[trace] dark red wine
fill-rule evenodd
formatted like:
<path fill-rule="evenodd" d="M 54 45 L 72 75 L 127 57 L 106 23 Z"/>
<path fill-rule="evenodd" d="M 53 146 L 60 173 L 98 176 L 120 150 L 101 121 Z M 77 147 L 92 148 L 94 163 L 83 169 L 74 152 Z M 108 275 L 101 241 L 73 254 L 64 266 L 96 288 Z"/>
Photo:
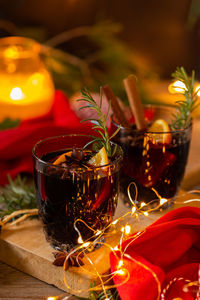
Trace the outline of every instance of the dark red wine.
<path fill-rule="evenodd" d="M 88 161 L 94 153 L 76 149 L 76 155 L 66 155 L 66 161 L 54 166 L 52 163 L 62 154 L 65 152 L 73 153 L 73 149 L 52 152 L 42 156 L 41 160 L 51 163 L 40 171 L 35 167 L 34 174 L 35 179 L 39 212 L 43 222 L 47 240 L 55 247 L 67 250 L 77 245 L 78 233 L 75 229 L 75 221 L 80 218 L 83 222 L 77 222 L 76 226 L 80 233 L 84 241 L 94 235 L 94 231 L 103 229 L 110 223 L 114 214 L 117 202 L 118 184 L 118 169 L 112 170 L 112 165 L 107 167 L 99 168 L 94 168 L 90 165 L 88 165 Z M 93 229 L 90 230 L 87 225 Z"/>
<path fill-rule="evenodd" d="M 128 204 L 127 190 L 130 183 L 134 181 L 137 185 L 138 193 L 138 198 L 136 203 L 144 202 L 147 203 L 158 198 L 153 189 L 155 189 L 161 197 L 169 199 L 173 197 L 179 189 L 184 173 L 188 155 L 189 147 L 189 141 L 179 144 L 176 143 L 167 145 L 168 144 L 153 144 L 149 141 L 149 149 L 147 153 L 144 153 L 143 142 L 143 138 L 141 141 L 137 140 L 136 144 L 124 143 L 120 143 L 120 139 L 118 142 L 122 147 L 124 151 L 124 158 L 121 170 L 120 183 L 120 189 L 124 195 L 124 199 Z"/>
<path fill-rule="evenodd" d="M 158 134 L 145 131 L 138 131 L 134 123 L 131 128 L 127 128 L 121 127 L 119 131 L 113 140 L 122 147 L 124 153 L 120 175 L 120 189 L 124 202 L 130 204 L 127 191 L 128 187 L 131 182 L 135 182 L 138 192 L 138 196 L 136 200 L 134 191 L 131 187 L 131 194 L 136 203 L 139 204 L 142 202 L 148 203 L 160 197 L 169 199 L 175 196 L 180 187 L 181 182 L 183 178 L 188 156 L 190 141 L 191 137 L 192 125 L 182 130 L 166 132 L 162 132 Z M 155 120 L 161 116 L 156 113 L 155 109 L 150 108 L 150 112 L 153 112 L 150 119 L 149 126 L 153 121 L 153 117 Z M 112 118 L 111 129 L 111 133 L 115 131 L 119 125 Z M 171 115 L 171 109 L 167 114 Z M 162 143 L 157 137 L 161 138 Z M 162 142 L 167 140 L 169 142 Z"/>

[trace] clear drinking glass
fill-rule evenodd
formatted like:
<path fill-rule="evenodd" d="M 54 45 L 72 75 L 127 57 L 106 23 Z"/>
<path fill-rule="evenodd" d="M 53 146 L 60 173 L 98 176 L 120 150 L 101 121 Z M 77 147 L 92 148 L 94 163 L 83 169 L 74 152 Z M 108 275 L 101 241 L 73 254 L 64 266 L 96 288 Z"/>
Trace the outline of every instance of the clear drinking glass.
<path fill-rule="evenodd" d="M 191 123 L 188 128 L 166 132 L 156 132 L 140 131 L 136 129 L 135 124 L 130 128 L 121 127 L 120 130 L 113 140 L 123 148 L 124 156 L 121 170 L 120 183 L 120 189 L 123 199 L 126 204 L 130 204 L 127 192 L 128 187 L 131 182 L 136 182 L 138 193 L 138 198 L 135 200 L 137 204 L 141 204 L 141 202 L 149 203 L 151 201 L 159 198 L 158 195 L 163 198 L 169 199 L 174 197 L 178 191 L 183 177 L 187 161 L 191 137 L 192 125 Z M 147 105 L 149 106 L 145 106 L 145 115 L 149 124 L 158 119 L 163 119 L 170 124 L 175 111 L 174 107 Z M 112 131 L 116 130 L 119 126 L 113 115 L 111 127 Z M 133 195 L 134 200 L 135 195 Z"/>
<path fill-rule="evenodd" d="M 116 208 L 118 195 L 119 172 L 122 159 L 122 148 L 112 143 L 111 147 L 116 147 L 116 151 L 114 156 L 107 165 L 99 167 L 91 166 L 87 167 L 87 155 L 92 155 L 91 148 L 87 147 L 88 153 L 83 150 L 84 145 L 92 138 L 82 135 L 69 135 L 49 138 L 41 141 L 36 144 L 33 149 L 33 164 L 39 214 L 43 222 L 47 240 L 56 248 L 68 250 L 78 244 L 79 232 L 84 241 L 93 236 L 96 231 L 104 229 L 112 220 Z M 86 155 L 82 162 L 57 165 L 53 164 L 56 158 L 68 151 L 74 151 L 74 148 L 77 154 L 85 153 Z"/>

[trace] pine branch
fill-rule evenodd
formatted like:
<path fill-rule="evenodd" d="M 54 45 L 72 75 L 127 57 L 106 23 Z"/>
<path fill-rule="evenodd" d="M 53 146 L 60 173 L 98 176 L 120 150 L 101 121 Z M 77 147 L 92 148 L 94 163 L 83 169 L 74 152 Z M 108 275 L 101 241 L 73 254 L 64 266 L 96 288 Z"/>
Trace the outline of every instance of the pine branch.
<path fill-rule="evenodd" d="M 28 183 L 27 178 L 23 178 L 23 179 L 19 176 L 13 181 L 9 175 L 8 180 L 9 178 L 9 184 L 5 186 L 7 187 L 1 189 L 0 194 L 0 216 L 2 217 L 6 215 L 8 215 L 17 210 L 22 209 L 29 209 L 36 208 L 36 200 L 34 188 L 33 184 Z"/>

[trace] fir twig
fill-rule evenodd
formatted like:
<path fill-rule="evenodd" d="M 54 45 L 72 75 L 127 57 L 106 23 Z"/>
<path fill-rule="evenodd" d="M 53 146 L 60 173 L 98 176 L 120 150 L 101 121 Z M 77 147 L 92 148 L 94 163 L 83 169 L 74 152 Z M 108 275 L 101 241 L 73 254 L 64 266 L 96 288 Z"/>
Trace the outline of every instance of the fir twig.
<path fill-rule="evenodd" d="M 19 176 L 13 181 L 9 175 L 8 180 L 9 178 L 9 183 L 6 187 L 1 189 L 0 196 L 0 216 L 2 217 L 6 215 L 10 215 L 13 212 L 17 210 L 25 209 L 29 209 L 36 208 L 36 204 L 34 188 L 33 184 L 29 184 L 27 180 L 27 178 L 23 178 L 23 179 Z"/>
<path fill-rule="evenodd" d="M 176 130 L 188 127 L 192 120 L 192 118 L 191 114 L 199 105 L 199 103 L 197 103 L 197 93 L 199 92 L 194 90 L 195 77 L 195 73 L 194 69 L 191 76 L 189 76 L 183 67 L 177 67 L 176 71 L 172 74 L 174 81 L 180 81 L 184 84 L 183 93 L 185 99 L 183 100 L 176 101 L 177 107 L 177 111 L 174 115 L 174 119 L 171 124 L 171 129 Z"/>
<path fill-rule="evenodd" d="M 92 118 L 90 118 L 82 120 L 82 122 L 90 121 L 92 123 L 92 127 L 98 134 L 98 136 L 89 136 L 93 139 L 84 146 L 86 147 L 94 142 L 96 147 L 97 152 L 100 148 L 105 147 L 108 157 L 110 157 L 115 154 L 116 149 L 114 148 L 112 152 L 112 150 L 110 142 L 111 138 L 112 138 L 117 134 L 120 129 L 120 127 L 113 133 L 111 137 L 109 137 L 109 133 L 106 124 L 108 117 L 110 109 L 110 103 L 106 114 L 104 115 L 101 110 L 102 106 L 102 90 L 100 87 L 100 104 L 98 105 L 91 95 L 89 91 L 86 89 L 81 90 L 82 98 L 77 100 L 78 101 L 82 101 L 82 100 L 86 101 L 87 104 L 80 108 L 80 110 L 85 108 L 94 110 L 97 113 L 98 119 Z"/>

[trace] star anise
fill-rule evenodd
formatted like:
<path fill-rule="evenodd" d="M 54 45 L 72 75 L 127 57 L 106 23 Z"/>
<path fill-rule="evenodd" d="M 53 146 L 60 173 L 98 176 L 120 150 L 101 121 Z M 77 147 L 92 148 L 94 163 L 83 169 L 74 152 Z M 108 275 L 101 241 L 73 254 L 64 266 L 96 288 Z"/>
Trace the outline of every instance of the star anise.
<path fill-rule="evenodd" d="M 82 258 L 84 257 L 84 253 L 82 252 L 76 252 L 71 254 L 70 253 L 70 252 L 62 251 L 56 251 L 58 252 L 53 252 L 53 253 L 55 260 L 53 261 L 53 265 L 58 266 L 62 266 L 64 265 L 65 267 L 65 270 L 67 270 L 70 266 L 77 267 L 84 265 Z M 70 254 L 70 256 L 69 257 L 66 262 L 66 257 Z M 63 264 L 65 263 L 65 265 Z"/>

